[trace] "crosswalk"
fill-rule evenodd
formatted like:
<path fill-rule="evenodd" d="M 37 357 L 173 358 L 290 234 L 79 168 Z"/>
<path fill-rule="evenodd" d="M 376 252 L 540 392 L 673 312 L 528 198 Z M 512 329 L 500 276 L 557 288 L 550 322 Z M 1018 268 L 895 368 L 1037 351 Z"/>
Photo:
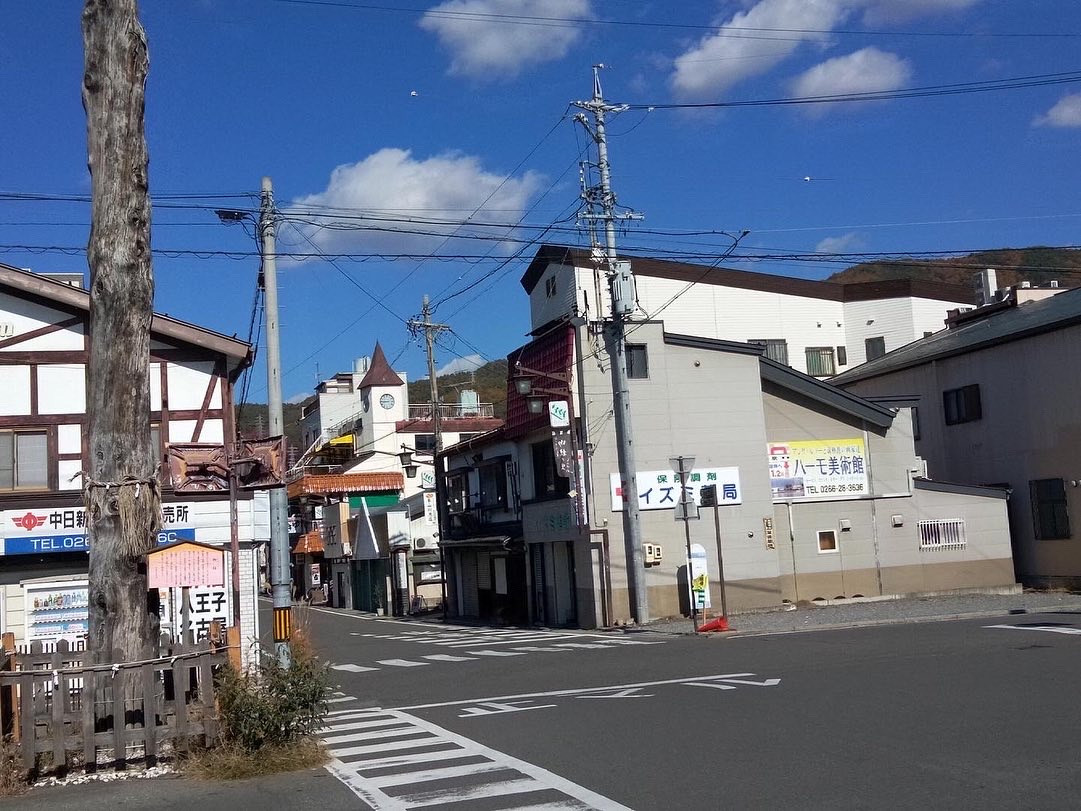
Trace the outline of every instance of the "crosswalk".
<path fill-rule="evenodd" d="M 392 633 L 368 633 L 354 632 L 350 635 L 368 638 L 419 643 L 451 648 L 476 646 L 480 642 L 489 645 L 503 645 L 527 642 L 546 642 L 587 638 L 611 640 L 618 638 L 610 634 L 595 634 L 578 631 L 564 631 L 541 629 L 491 629 L 462 626 L 449 626 L 444 628 L 413 630 Z"/>
<path fill-rule="evenodd" d="M 600 811 L 631 811 L 622 805 L 548 771 L 485 746 L 399 710 L 345 709 L 331 711 L 321 738 L 331 758 L 327 768 L 374 811 L 406 811 L 435 806 L 474 807 L 489 798 L 500 798 L 496 807 L 503 809 L 568 809 L 596 809 Z"/>
<path fill-rule="evenodd" d="M 435 632 L 415 632 L 390 636 L 367 634 L 362 635 L 394 640 L 415 642 L 454 648 L 456 653 L 422 653 L 406 658 L 397 657 L 359 663 L 337 662 L 331 664 L 331 669 L 351 673 L 375 672 L 385 668 L 416 668 L 436 664 L 460 664 L 484 660 L 501 659 L 537 654 L 545 655 L 590 650 L 609 650 L 633 646 L 664 644 L 666 639 L 631 639 L 624 637 L 607 637 L 553 633 L 534 635 L 527 632 L 473 632 L 466 638 L 458 634 L 439 634 Z M 534 644 L 520 644 L 527 641 Z"/>

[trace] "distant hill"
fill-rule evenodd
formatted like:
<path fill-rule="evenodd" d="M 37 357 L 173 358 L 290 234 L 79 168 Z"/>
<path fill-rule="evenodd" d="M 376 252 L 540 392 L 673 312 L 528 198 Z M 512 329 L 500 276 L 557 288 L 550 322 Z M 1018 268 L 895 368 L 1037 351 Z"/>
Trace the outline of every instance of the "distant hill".
<path fill-rule="evenodd" d="M 493 404 L 495 416 L 501 418 L 506 417 L 507 363 L 505 359 L 498 359 L 485 364 L 472 372 L 463 372 L 440 375 L 437 377 L 440 397 L 444 403 L 457 402 L 461 391 L 471 389 L 477 391 L 479 402 Z M 411 404 L 430 403 L 430 385 L 427 378 L 408 382 L 409 400 Z"/>
<path fill-rule="evenodd" d="M 258 403 L 247 403 L 237 406 L 237 425 L 241 435 L 247 438 L 258 438 L 267 436 L 269 423 L 267 405 Z M 301 408 L 299 404 L 289 403 L 283 403 L 283 420 L 288 449 L 297 448 L 297 453 L 303 453 L 306 449 L 302 444 L 300 427 L 299 423 L 300 419 Z"/>
<path fill-rule="evenodd" d="M 998 287 L 1004 287 L 1028 281 L 1035 285 L 1057 280 L 1063 288 L 1081 286 L 1081 250 L 1029 247 L 1031 248 L 991 250 L 962 256 L 928 260 L 890 261 L 863 263 L 851 266 L 828 277 L 829 282 L 852 283 L 901 279 L 916 279 L 962 285 L 972 287 L 977 273 L 989 267 L 996 270 Z"/>

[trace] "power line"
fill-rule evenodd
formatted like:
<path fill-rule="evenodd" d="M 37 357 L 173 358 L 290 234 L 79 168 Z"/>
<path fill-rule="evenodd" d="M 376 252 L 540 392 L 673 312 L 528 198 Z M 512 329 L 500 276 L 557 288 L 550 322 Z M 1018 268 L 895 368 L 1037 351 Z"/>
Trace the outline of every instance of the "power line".
<path fill-rule="evenodd" d="M 662 110 L 753 107 L 862 102 L 968 94 L 1081 82 L 1081 70 L 1060 73 L 1042 74 L 1004 79 L 946 84 L 887 91 L 872 91 L 799 97 L 791 97 L 723 102 L 630 104 L 626 105 L 627 110 Z"/>
<path fill-rule="evenodd" d="M 793 37 L 760 36 L 766 34 L 830 35 L 936 38 L 1078 38 L 1081 34 L 1070 32 L 941 32 L 826 29 L 742 26 L 669 22 L 651 22 L 636 20 L 532 15 L 414 7 L 395 7 L 363 3 L 349 3 L 338 0 L 274 0 L 278 2 L 291 5 L 347 9 L 357 11 L 375 11 L 424 15 L 433 18 L 517 25 L 533 25 L 547 27 L 568 27 L 584 25 L 686 30 L 715 32 L 720 37 L 791 41 Z"/>

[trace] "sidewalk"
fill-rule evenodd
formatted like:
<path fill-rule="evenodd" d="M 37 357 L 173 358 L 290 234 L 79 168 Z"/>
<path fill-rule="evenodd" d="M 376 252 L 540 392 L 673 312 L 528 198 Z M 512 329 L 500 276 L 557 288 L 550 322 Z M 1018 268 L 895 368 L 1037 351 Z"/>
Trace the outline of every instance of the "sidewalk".
<path fill-rule="evenodd" d="M 311 811 L 366 807 L 338 780 L 322 767 L 244 780 L 213 782 L 172 775 L 164 777 L 91 780 L 64 785 L 35 787 L 23 796 L 0 799 L 0 806 L 33 811 L 112 811 L 116 809 L 156 809 L 227 808 L 231 811 Z"/>
<path fill-rule="evenodd" d="M 827 605 L 803 604 L 792 610 L 776 610 L 732 615 L 728 616 L 731 632 L 707 636 L 753 635 L 913 622 L 936 621 L 960 618 L 1063 611 L 1081 611 L 1081 594 L 1061 591 L 1025 591 L 1013 594 L 962 594 L 842 603 Z M 674 634 L 694 634 L 690 618 L 677 618 L 656 621 L 644 625 L 641 630 Z"/>

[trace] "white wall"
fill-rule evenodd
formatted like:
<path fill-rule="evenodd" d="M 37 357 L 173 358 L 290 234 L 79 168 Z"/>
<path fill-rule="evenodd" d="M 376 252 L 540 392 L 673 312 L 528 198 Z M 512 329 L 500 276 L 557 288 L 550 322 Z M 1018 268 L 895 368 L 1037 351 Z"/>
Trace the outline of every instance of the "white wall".
<path fill-rule="evenodd" d="M 14 325 L 15 337 L 40 328 L 46 327 L 72 318 L 69 312 L 52 308 L 20 298 L 8 293 L 0 293 L 0 320 Z M 84 349 L 83 327 L 80 323 L 76 325 L 13 345 L 9 349 L 0 351 L 51 351 L 80 350 Z"/>

